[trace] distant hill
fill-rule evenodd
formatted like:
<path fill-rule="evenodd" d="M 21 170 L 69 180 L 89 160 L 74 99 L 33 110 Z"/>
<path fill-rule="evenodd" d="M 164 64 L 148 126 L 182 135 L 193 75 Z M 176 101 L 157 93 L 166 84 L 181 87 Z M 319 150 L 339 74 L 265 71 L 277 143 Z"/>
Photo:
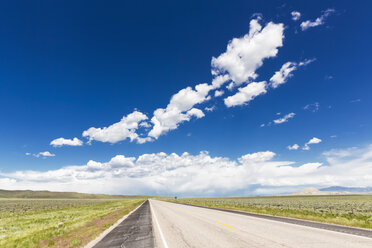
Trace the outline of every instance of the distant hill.
<path fill-rule="evenodd" d="M 0 198 L 43 198 L 66 199 L 116 199 L 139 198 L 146 198 L 149 196 L 137 195 L 117 195 L 95 194 L 91 194 L 71 192 L 59 192 L 43 191 L 21 190 L 0 190 Z"/>
<path fill-rule="evenodd" d="M 345 191 L 353 193 L 372 193 L 372 187 L 348 187 L 336 186 L 332 186 L 330 187 L 319 189 L 322 191 Z"/>
<path fill-rule="evenodd" d="M 322 191 L 315 188 L 313 188 L 309 187 L 311 188 L 306 188 L 300 191 L 292 193 L 291 195 L 337 195 L 350 194 L 350 192 L 344 191 Z"/>

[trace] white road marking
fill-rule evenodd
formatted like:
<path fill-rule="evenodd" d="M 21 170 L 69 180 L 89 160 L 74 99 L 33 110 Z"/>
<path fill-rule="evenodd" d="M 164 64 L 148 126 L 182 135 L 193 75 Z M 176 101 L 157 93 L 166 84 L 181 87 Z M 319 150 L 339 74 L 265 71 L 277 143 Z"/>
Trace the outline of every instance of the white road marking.
<path fill-rule="evenodd" d="M 164 248 L 168 248 L 168 246 L 163 234 L 163 233 L 157 219 L 154 209 L 152 206 L 151 201 L 150 204 L 154 218 L 158 229 L 160 234 L 160 236 L 162 240 Z"/>

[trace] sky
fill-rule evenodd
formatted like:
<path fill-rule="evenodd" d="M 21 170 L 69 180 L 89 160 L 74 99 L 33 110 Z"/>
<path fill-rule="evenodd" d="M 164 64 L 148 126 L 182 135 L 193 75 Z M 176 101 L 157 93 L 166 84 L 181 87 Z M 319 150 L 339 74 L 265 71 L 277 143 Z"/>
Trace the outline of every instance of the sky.
<path fill-rule="evenodd" d="M 197 196 L 260 195 L 290 193 L 310 186 L 319 188 L 331 186 L 363 187 L 372 186 L 372 120 L 371 49 L 372 37 L 369 10 L 372 6 L 368 1 L 220 1 L 109 1 L 41 1 L 16 1 L 0 2 L 0 188 L 87 192 L 92 193 Z"/>

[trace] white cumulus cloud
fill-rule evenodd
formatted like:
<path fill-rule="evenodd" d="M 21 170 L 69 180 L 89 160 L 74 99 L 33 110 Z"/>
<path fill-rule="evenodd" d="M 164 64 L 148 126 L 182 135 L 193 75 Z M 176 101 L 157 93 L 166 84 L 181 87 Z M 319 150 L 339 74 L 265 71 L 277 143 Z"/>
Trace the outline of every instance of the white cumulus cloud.
<path fill-rule="evenodd" d="M 40 152 L 36 154 L 33 154 L 33 156 L 38 158 L 41 157 L 45 158 L 49 157 L 53 157 L 56 155 L 54 154 L 53 154 L 48 151 L 43 151 L 45 152 Z"/>
<path fill-rule="evenodd" d="M 214 96 L 217 97 L 222 96 L 224 93 L 224 91 L 222 90 L 216 90 Z"/>
<path fill-rule="evenodd" d="M 92 127 L 88 129 L 83 132 L 82 136 L 88 138 L 90 142 L 94 140 L 103 142 L 116 143 L 120 141 L 124 140 L 128 138 L 131 141 L 137 140 L 139 137 L 136 131 L 139 127 L 139 123 L 149 118 L 146 115 L 138 111 L 135 111 L 130 114 L 124 117 L 118 122 L 111 125 L 107 127 L 99 128 Z"/>
<path fill-rule="evenodd" d="M 217 57 L 218 58 L 212 57 L 212 71 L 214 75 L 227 73 L 232 81 L 237 85 L 239 85 L 251 79 L 256 79 L 257 75 L 256 70 L 262 66 L 264 59 L 277 56 L 278 48 L 283 45 L 284 31 L 284 25 L 282 24 L 268 23 L 263 29 L 259 22 L 260 18 L 251 20 L 249 33 L 240 38 L 235 38 L 229 42 L 226 51 Z"/>
<path fill-rule="evenodd" d="M 204 117 L 204 113 L 199 109 L 193 107 L 194 105 L 202 103 L 210 99 L 209 92 L 212 88 L 212 86 L 207 84 L 197 84 L 194 90 L 190 87 L 180 90 L 177 94 L 173 95 L 169 103 L 165 109 L 159 108 L 153 112 L 154 114 L 151 120 L 153 127 L 148 135 L 156 139 L 169 131 L 177 128 L 179 124 L 185 121 L 190 121 L 191 117 L 195 116 L 196 118 L 200 118 Z"/>
<path fill-rule="evenodd" d="M 303 164 L 275 159 L 276 154 L 271 151 L 265 151 L 245 154 L 235 160 L 224 157 L 212 157 L 206 152 L 201 152 L 195 156 L 185 152 L 180 155 L 175 153 L 167 154 L 162 152 L 142 155 L 138 157 L 115 156 L 107 162 L 99 162 L 91 160 L 86 165 L 63 167 L 59 169 L 46 171 L 17 171 L 9 173 L 0 173 L 0 188 L 7 189 L 22 189 L 68 191 L 76 191 L 92 193 L 166 195 L 199 196 L 228 195 L 273 194 L 292 192 L 305 187 L 313 186 L 318 188 L 337 185 L 352 187 L 358 187 L 371 186 L 372 176 L 372 145 L 362 148 L 353 148 L 340 150 L 334 149 L 324 153 L 326 164 L 315 162 Z"/>
<path fill-rule="evenodd" d="M 66 139 L 61 137 L 61 138 L 54 139 L 54 140 L 50 142 L 50 146 L 51 145 L 55 147 L 60 147 L 64 145 L 71 146 L 82 146 L 83 144 L 83 142 L 77 138 L 76 137 L 72 139 Z"/>
<path fill-rule="evenodd" d="M 295 145 L 289 146 L 286 148 L 289 150 L 298 150 L 299 149 L 299 145 L 297 144 L 293 144 Z"/>
<path fill-rule="evenodd" d="M 246 104 L 252 100 L 259 95 L 267 93 L 266 89 L 267 83 L 264 81 L 260 82 L 255 82 L 251 83 L 244 87 L 239 88 L 237 93 L 224 99 L 224 102 L 227 107 L 231 107 Z"/>
<path fill-rule="evenodd" d="M 276 57 L 279 48 L 283 46 L 284 32 L 284 25 L 271 22 L 261 26 L 262 17 L 256 14 L 250 22 L 249 33 L 239 38 L 232 39 L 228 44 L 225 52 L 216 57 L 212 57 L 211 66 L 211 72 L 213 76 L 211 83 L 206 83 L 198 84 L 194 87 L 187 87 L 174 94 L 165 108 L 156 108 L 148 121 L 148 116 L 138 111 L 135 111 L 125 116 L 118 122 L 106 127 L 92 127 L 82 132 L 82 136 L 87 138 L 89 144 L 93 141 L 116 143 L 128 139 L 132 142 L 135 141 L 140 144 L 157 140 L 160 136 L 178 128 L 181 123 L 190 121 L 194 118 L 198 119 L 203 118 L 206 114 L 200 109 L 212 110 L 203 106 L 196 106 L 202 104 L 214 97 L 219 97 L 225 93 L 221 88 L 225 83 L 230 91 L 234 90 L 236 86 L 240 87 L 235 94 L 227 97 L 224 100 L 225 105 L 229 107 L 246 104 L 251 101 L 256 97 L 267 92 L 268 84 L 266 81 L 256 82 L 251 82 L 258 77 L 256 70 L 262 66 L 265 59 Z M 298 67 L 312 62 L 308 60 L 299 63 L 289 62 L 282 67 L 280 71 L 275 73 L 269 84 L 274 88 L 283 83 L 293 74 L 290 73 Z M 51 142 L 56 146 L 71 144 L 78 144 L 79 140 L 68 140 L 61 138 Z M 246 86 L 239 86 L 244 83 Z"/>
<path fill-rule="evenodd" d="M 317 144 L 322 142 L 323 141 L 319 138 L 314 137 L 312 138 L 306 143 L 305 144 L 303 148 L 301 149 L 306 150 L 310 150 L 310 146 L 308 145 L 313 144 Z"/>

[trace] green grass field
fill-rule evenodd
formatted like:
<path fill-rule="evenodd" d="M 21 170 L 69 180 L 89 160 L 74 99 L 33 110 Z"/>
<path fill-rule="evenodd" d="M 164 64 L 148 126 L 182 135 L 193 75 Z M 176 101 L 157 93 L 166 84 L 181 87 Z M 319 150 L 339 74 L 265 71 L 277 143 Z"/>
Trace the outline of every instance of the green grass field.
<path fill-rule="evenodd" d="M 158 199 L 174 202 L 210 207 L 243 211 L 302 219 L 363 228 L 372 228 L 372 195 L 323 195 L 321 196 L 283 196 L 261 197 L 244 197 L 198 198 L 181 198 L 176 200 L 169 198 L 160 198 Z"/>
<path fill-rule="evenodd" d="M 141 204 L 145 199 L 60 199 L 11 199 L 0 199 L 0 247 L 20 247 L 24 248 L 31 247 L 82 247 L 97 236 L 123 216 L 127 214 Z"/>

